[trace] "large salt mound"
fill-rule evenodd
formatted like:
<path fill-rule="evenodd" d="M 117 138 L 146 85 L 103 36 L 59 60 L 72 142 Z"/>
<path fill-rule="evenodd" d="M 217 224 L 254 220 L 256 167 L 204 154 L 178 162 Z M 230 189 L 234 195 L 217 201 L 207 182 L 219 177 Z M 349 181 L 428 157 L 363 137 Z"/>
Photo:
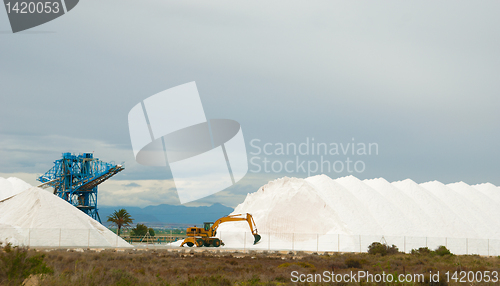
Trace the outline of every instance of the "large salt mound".
<path fill-rule="evenodd" d="M 0 201 L 15 195 L 23 191 L 32 187 L 31 185 L 27 183 L 20 179 L 14 177 L 10 177 L 7 179 L 0 177 Z"/>
<path fill-rule="evenodd" d="M 341 220 L 336 218 L 336 213 L 324 200 L 318 193 L 315 187 L 304 180 L 293 178 L 284 178 L 286 179 L 273 181 L 253 194 L 249 194 L 246 201 L 246 205 L 241 208 L 250 209 L 255 221 L 262 222 L 258 224 L 259 230 L 268 233 L 294 233 L 292 232 L 317 233 L 324 234 L 332 229 L 339 233 L 345 233 L 347 230 L 344 225 L 337 223 Z M 315 219 L 310 221 L 311 210 L 314 210 Z M 274 190 L 280 190 L 288 195 L 283 196 L 282 193 L 273 191 Z M 304 196 L 309 199 L 303 200 Z M 248 230 L 248 223 L 245 228 Z"/>
<path fill-rule="evenodd" d="M 303 179 L 286 177 L 269 182 L 254 193 L 248 194 L 244 202 L 237 206 L 232 214 L 249 213 L 253 215 L 259 231 L 263 236 L 262 248 L 269 248 L 273 244 L 290 248 L 289 240 L 296 240 L 308 233 L 313 248 L 320 248 L 321 241 L 329 240 L 330 245 L 344 236 L 349 238 L 351 245 L 347 244 L 342 250 L 349 251 L 359 251 L 364 237 L 391 237 L 419 241 L 424 247 L 428 239 L 440 244 L 453 243 L 461 243 L 465 245 L 465 238 L 473 239 L 487 247 L 487 240 L 500 240 L 500 220 L 497 219 L 500 214 L 500 189 L 492 184 L 485 184 L 470 186 L 462 182 L 446 185 L 436 181 L 418 184 L 411 180 L 407 180 L 390 183 L 382 178 L 362 181 L 352 176 L 340 178 L 334 180 L 324 174 Z M 242 222 L 222 224 L 218 230 L 227 247 L 242 247 L 241 240 L 235 232 L 249 232 L 248 224 Z M 246 246 L 251 244 L 251 235 L 247 235 Z M 340 234 L 339 238 L 332 239 L 332 234 Z M 283 235 L 287 233 L 295 235 Z"/>
<path fill-rule="evenodd" d="M 132 246 L 98 222 L 62 199 L 40 188 L 32 187 L 0 201 L 0 244 L 10 243 L 16 245 L 51 247 L 77 247 L 130 247 Z M 27 186 L 21 183 L 13 179 L 18 188 L 23 188 Z M 10 188 L 9 193 L 17 193 L 15 186 L 13 192 Z M 4 189 L 0 189 L 3 194 L 7 193 Z"/>

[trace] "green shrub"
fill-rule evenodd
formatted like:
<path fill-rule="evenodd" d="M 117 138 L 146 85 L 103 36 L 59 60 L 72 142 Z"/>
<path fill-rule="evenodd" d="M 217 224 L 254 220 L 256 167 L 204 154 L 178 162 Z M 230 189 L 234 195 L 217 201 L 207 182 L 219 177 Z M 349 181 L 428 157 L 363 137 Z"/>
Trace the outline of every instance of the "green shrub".
<path fill-rule="evenodd" d="M 150 228 L 148 229 L 150 236 L 155 236 L 155 232 L 153 228 Z"/>
<path fill-rule="evenodd" d="M 398 246 L 397 248 L 395 245 L 390 246 L 392 247 L 387 246 L 387 254 L 390 255 L 398 254 L 399 252 Z"/>
<path fill-rule="evenodd" d="M 378 242 L 373 242 L 368 248 L 368 253 L 374 255 L 379 254 L 383 256 L 384 256 L 387 254 L 387 250 L 386 245 L 383 244 Z"/>
<path fill-rule="evenodd" d="M 361 268 L 362 263 L 361 262 L 360 260 L 352 258 L 349 258 L 344 261 L 345 265 L 349 268 Z"/>
<path fill-rule="evenodd" d="M 412 249 L 411 252 L 411 254 L 415 254 L 426 255 L 431 254 L 432 251 L 427 247 L 421 247 L 417 249 Z"/>
<path fill-rule="evenodd" d="M 142 224 L 138 223 L 135 228 L 132 228 L 131 231 L 131 236 L 137 236 L 142 237 L 146 235 L 149 231 L 150 236 L 155 236 L 155 233 L 153 229 L 152 228 L 148 228 L 145 224 Z"/>
<path fill-rule="evenodd" d="M 19 285 L 32 274 L 52 274 L 53 270 L 47 266 L 44 261 L 45 255 L 30 252 L 25 248 L 7 246 L 0 250 L 0 285 L 10 283 Z"/>
<path fill-rule="evenodd" d="M 306 268 L 315 269 L 315 266 L 313 264 L 306 262 L 298 262 L 292 263 L 286 262 L 279 265 L 278 268 L 284 268 L 288 267 L 292 265 L 297 265 L 303 268 Z"/>
<path fill-rule="evenodd" d="M 283 263 L 279 265 L 278 264 L 278 268 L 285 268 L 290 266 L 292 264 L 288 262 L 284 262 L 286 263 Z"/>
<path fill-rule="evenodd" d="M 296 264 L 304 268 L 314 268 L 316 267 L 312 264 L 307 262 L 297 262 Z"/>
<path fill-rule="evenodd" d="M 254 274 L 251 279 L 248 280 L 248 285 L 259 285 L 261 284 L 260 277 L 258 275 Z"/>
<path fill-rule="evenodd" d="M 440 256 L 448 255 L 452 255 L 452 253 L 444 246 L 440 246 L 433 252 L 436 254 Z"/>
<path fill-rule="evenodd" d="M 400 252 L 399 251 L 398 248 L 394 245 L 393 245 L 389 247 L 388 245 L 377 242 L 373 242 L 368 248 L 368 253 L 374 255 L 379 254 L 383 256 L 388 255 L 396 254 Z"/>
<path fill-rule="evenodd" d="M 288 279 L 282 275 L 280 275 L 276 277 L 275 276 L 274 281 L 276 281 L 281 283 L 285 283 L 288 282 Z"/>

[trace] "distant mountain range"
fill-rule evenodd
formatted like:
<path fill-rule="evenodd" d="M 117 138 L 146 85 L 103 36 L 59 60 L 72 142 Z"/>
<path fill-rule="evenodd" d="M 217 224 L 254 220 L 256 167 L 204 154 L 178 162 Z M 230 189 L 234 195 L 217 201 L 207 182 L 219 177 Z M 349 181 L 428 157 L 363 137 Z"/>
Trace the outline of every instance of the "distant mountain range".
<path fill-rule="evenodd" d="M 146 223 L 147 225 L 168 226 L 177 226 L 182 227 L 188 225 L 196 225 L 201 226 L 205 222 L 213 222 L 220 218 L 229 214 L 233 211 L 233 208 L 227 207 L 221 204 L 217 203 L 210 206 L 192 207 L 188 207 L 181 205 L 171 205 L 163 204 L 155 206 L 148 206 L 143 208 L 126 206 L 114 206 L 116 207 L 103 206 L 99 207 L 98 210 L 101 220 L 104 225 L 108 225 L 107 221 L 107 217 L 115 211 L 123 208 L 128 211 L 134 220 L 134 224 L 139 223 Z"/>

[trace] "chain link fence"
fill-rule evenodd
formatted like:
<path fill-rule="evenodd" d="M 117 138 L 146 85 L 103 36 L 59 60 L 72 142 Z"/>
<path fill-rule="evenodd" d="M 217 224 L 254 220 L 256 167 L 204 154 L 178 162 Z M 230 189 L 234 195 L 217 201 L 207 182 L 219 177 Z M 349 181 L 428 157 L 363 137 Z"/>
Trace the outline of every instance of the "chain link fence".
<path fill-rule="evenodd" d="M 368 246 L 374 242 L 397 246 L 400 251 L 408 253 L 413 249 L 417 249 L 421 247 L 427 247 L 432 250 L 443 245 L 455 254 L 474 254 L 492 256 L 500 256 L 500 239 L 422 237 L 400 236 L 328 234 L 292 233 L 260 233 L 261 238 L 258 243 L 254 245 L 254 236 L 249 232 L 219 232 L 217 236 L 223 241 L 225 248 L 248 250 L 279 250 L 323 252 L 367 252 Z M 109 230 L 104 231 L 93 229 L 48 229 L 32 228 L 28 229 L 16 228 L 0 228 L 0 244 L 8 243 L 30 247 L 86 248 L 115 248 L 128 247 L 127 242 L 137 247 L 148 246 L 173 248 L 178 246 L 185 237 L 181 235 L 144 237 L 132 237 L 126 236 L 122 238 L 117 236 Z"/>
<path fill-rule="evenodd" d="M 220 239 L 224 242 L 226 247 L 237 248 L 242 248 L 246 250 L 279 250 L 302 251 L 325 252 L 367 252 L 368 246 L 374 242 L 379 242 L 390 246 L 395 245 L 401 252 L 410 253 L 412 249 L 417 249 L 421 247 L 427 247 L 432 250 L 436 249 L 440 246 L 444 246 L 450 250 L 453 254 L 472 254 L 492 256 L 500 255 L 500 240 L 496 239 L 458 238 L 421 237 L 401 236 L 367 235 L 323 234 L 291 233 L 260 233 L 261 239 L 257 244 L 253 244 L 254 236 L 248 232 L 243 233 L 239 232 L 225 232 L 219 234 Z"/>

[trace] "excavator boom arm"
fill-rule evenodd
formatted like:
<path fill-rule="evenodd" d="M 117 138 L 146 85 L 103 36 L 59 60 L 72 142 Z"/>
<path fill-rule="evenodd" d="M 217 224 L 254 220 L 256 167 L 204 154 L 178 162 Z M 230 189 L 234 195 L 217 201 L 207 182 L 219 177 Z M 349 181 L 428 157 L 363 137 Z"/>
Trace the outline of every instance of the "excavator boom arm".
<path fill-rule="evenodd" d="M 254 239 L 254 244 L 258 242 L 259 241 L 261 237 L 258 233 L 255 222 L 251 214 L 247 213 L 245 217 L 241 217 L 242 215 L 243 214 L 230 215 L 226 216 L 219 219 L 214 223 L 210 229 L 210 232 L 212 236 L 214 236 L 220 224 L 225 223 L 223 222 L 238 221 L 247 221 L 251 230 L 253 237 L 254 235 L 255 241 Z"/>

